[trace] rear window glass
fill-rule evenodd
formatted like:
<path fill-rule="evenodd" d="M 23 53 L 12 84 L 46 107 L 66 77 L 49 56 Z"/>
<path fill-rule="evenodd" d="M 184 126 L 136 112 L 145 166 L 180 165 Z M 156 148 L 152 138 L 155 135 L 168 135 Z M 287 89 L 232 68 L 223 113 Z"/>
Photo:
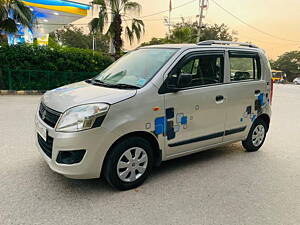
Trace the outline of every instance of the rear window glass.
<path fill-rule="evenodd" d="M 235 81 L 256 80 L 260 80 L 261 78 L 261 72 L 258 56 L 254 55 L 253 56 L 249 55 L 243 55 L 233 54 L 235 55 L 230 55 L 230 65 L 231 81 Z"/>

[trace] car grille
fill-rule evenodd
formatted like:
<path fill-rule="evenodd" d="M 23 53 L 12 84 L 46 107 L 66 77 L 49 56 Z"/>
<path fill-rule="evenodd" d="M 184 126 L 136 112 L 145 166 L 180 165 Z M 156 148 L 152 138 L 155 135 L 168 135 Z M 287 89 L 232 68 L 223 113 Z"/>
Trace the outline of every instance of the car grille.
<path fill-rule="evenodd" d="M 40 105 L 39 111 L 39 115 L 42 120 L 48 125 L 53 128 L 54 128 L 61 114 L 61 113 L 49 108 L 42 103 Z"/>
<path fill-rule="evenodd" d="M 49 136 L 47 136 L 47 141 L 43 141 L 45 140 L 38 134 L 37 133 L 37 137 L 39 145 L 45 154 L 50 158 L 52 157 L 53 140 L 53 138 Z"/>

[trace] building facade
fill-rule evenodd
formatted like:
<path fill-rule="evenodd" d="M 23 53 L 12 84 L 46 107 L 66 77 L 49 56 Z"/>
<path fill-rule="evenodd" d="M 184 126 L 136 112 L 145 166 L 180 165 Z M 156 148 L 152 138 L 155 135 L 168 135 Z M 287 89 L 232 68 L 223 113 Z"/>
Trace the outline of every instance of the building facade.
<path fill-rule="evenodd" d="M 28 6 L 31 10 L 36 18 L 34 23 L 32 29 L 26 28 L 21 25 L 18 26 L 19 31 L 15 34 L 8 35 L 8 41 L 11 45 L 15 44 L 24 43 L 33 43 L 35 38 L 40 45 L 47 45 L 48 41 L 49 33 L 50 33 L 60 28 L 86 16 L 87 16 L 90 6 L 88 5 L 76 2 L 61 0 L 23 0 L 22 2 Z"/>

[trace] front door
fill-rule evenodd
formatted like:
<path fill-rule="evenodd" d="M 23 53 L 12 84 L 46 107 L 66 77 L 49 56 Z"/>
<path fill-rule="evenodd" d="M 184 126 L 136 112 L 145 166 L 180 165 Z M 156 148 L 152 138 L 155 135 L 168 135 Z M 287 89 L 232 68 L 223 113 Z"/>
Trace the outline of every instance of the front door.
<path fill-rule="evenodd" d="M 224 126 L 226 106 L 226 98 L 224 88 L 224 52 L 203 53 L 199 52 L 193 52 L 184 57 L 173 69 L 166 80 L 168 88 L 172 85 L 180 86 L 179 90 L 175 92 L 164 93 L 165 101 L 165 117 L 166 129 L 165 133 L 166 141 L 166 151 L 167 157 L 189 151 L 196 151 L 200 148 L 222 142 L 224 133 Z M 188 74 L 192 75 L 192 79 L 190 83 L 183 86 L 179 83 L 179 77 Z"/>

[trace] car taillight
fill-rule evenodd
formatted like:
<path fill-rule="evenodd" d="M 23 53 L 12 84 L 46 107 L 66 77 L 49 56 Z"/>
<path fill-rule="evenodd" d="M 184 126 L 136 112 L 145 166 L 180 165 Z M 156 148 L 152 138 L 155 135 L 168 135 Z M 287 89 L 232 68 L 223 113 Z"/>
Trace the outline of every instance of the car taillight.
<path fill-rule="evenodd" d="M 272 104 L 273 95 L 274 83 L 273 79 L 271 79 L 271 87 L 270 100 L 270 104 Z"/>

